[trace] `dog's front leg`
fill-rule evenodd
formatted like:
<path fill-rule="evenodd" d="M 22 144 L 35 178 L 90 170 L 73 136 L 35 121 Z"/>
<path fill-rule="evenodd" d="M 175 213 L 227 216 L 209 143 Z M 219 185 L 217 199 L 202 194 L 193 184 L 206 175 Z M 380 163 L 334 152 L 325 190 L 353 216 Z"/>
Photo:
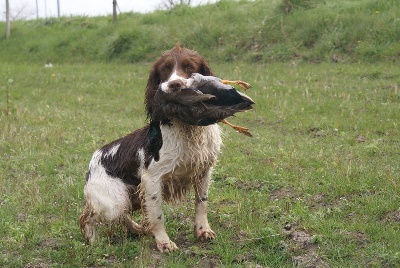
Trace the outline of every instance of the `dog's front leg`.
<path fill-rule="evenodd" d="M 178 249 L 175 243 L 171 241 L 169 237 L 166 232 L 164 222 L 164 217 L 162 209 L 162 193 L 161 180 L 159 176 L 143 176 L 142 179 L 141 192 L 144 203 L 143 205 L 145 217 L 145 224 L 147 232 L 152 234 L 155 238 L 157 244 L 157 248 L 162 252 L 170 252 L 174 251 Z"/>
<path fill-rule="evenodd" d="M 210 168 L 203 177 L 196 180 L 194 185 L 195 191 L 195 217 L 194 230 L 194 234 L 196 238 L 202 241 L 215 239 L 215 233 L 210 227 L 208 221 L 207 213 L 208 193 L 209 186 L 211 178 L 211 174 L 212 168 Z"/>

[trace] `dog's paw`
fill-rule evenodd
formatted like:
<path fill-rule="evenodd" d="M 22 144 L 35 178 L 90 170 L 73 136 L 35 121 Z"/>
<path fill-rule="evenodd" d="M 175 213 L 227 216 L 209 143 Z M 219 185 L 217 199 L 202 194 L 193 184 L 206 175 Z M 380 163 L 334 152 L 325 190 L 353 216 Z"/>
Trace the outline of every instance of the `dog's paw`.
<path fill-rule="evenodd" d="M 174 242 L 170 241 L 168 242 L 163 242 L 157 243 L 157 247 L 161 253 L 165 253 L 163 252 L 169 253 L 178 250 L 178 248 Z"/>
<path fill-rule="evenodd" d="M 195 232 L 195 236 L 198 240 L 203 241 L 210 241 L 215 239 L 216 235 L 214 231 L 213 231 L 209 228 L 205 229 L 200 227 Z"/>

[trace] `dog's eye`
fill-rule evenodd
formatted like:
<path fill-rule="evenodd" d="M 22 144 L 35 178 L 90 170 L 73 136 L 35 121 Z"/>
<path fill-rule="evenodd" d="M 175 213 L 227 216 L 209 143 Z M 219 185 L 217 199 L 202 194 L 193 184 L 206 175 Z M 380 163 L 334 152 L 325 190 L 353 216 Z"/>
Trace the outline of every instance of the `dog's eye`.
<path fill-rule="evenodd" d="M 191 72 L 194 71 L 193 67 L 191 66 L 186 66 L 185 69 L 187 72 Z"/>
<path fill-rule="evenodd" d="M 161 72 L 167 73 L 168 72 L 173 68 L 169 65 L 171 64 L 166 64 L 162 66 L 161 67 Z"/>

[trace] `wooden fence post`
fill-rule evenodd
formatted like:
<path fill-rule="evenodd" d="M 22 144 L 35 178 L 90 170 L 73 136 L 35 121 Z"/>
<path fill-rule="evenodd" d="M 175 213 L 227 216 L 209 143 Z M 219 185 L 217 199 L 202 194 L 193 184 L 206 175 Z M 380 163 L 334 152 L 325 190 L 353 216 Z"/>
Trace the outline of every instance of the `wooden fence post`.
<path fill-rule="evenodd" d="M 9 0 L 6 0 L 6 31 L 5 38 L 8 39 L 10 35 L 10 11 Z"/>
<path fill-rule="evenodd" d="M 117 1 L 115 0 L 113 0 L 113 22 L 116 23 L 117 23 Z"/>

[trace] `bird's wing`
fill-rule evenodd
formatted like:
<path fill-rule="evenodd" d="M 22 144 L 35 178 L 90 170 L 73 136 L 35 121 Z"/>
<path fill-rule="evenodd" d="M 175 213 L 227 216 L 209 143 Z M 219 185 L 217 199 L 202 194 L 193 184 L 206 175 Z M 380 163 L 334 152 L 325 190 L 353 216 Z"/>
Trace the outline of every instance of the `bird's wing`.
<path fill-rule="evenodd" d="M 187 80 L 187 86 L 191 88 L 197 88 L 195 89 L 206 88 L 224 89 L 228 90 L 234 88 L 229 85 L 222 83 L 222 81 L 220 78 L 213 76 L 204 76 L 198 73 L 193 73 L 191 77 Z"/>

